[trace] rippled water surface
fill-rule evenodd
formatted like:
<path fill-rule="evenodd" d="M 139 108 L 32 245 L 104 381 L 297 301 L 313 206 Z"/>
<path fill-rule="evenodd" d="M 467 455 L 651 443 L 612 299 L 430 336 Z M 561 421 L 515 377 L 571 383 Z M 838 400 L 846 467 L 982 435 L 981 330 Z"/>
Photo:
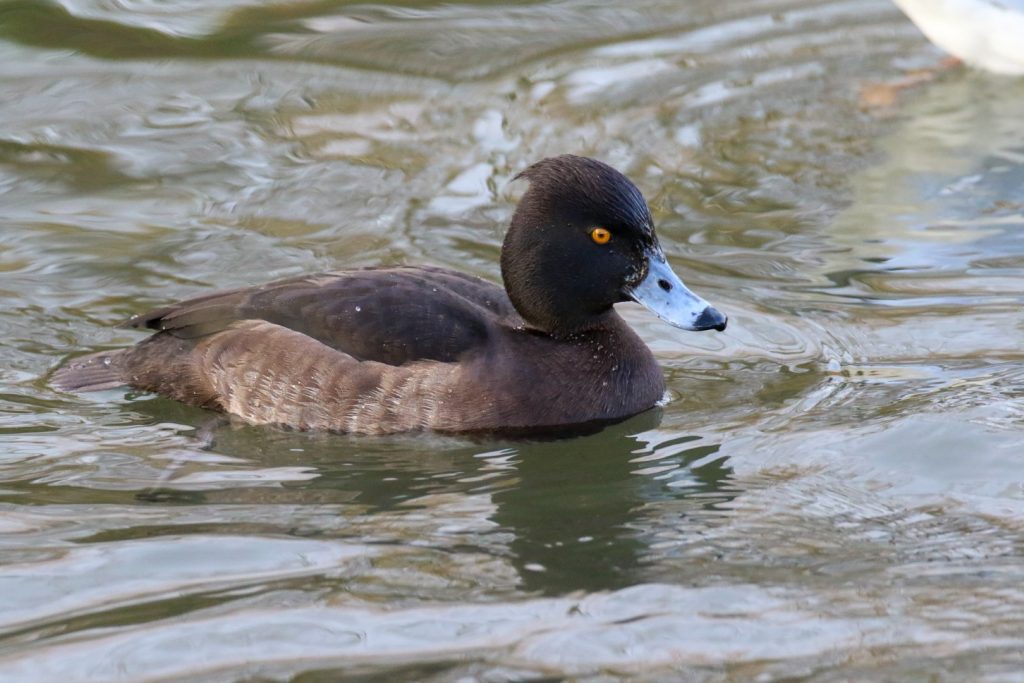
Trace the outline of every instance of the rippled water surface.
<path fill-rule="evenodd" d="M 0 681 L 464 680 L 1018 680 L 1024 668 L 1024 323 L 1024 82 L 955 69 L 877 109 L 862 106 L 861 89 L 936 63 L 941 56 L 887 1 L 677 0 L 404 3 L 100 0 L 19 0 L 0 7 Z M 74 397 L 48 387 L 49 373 L 72 354 L 133 343 L 139 335 L 112 326 L 132 314 L 179 298 L 300 273 L 375 264 L 434 262 L 496 280 L 499 243 L 519 192 L 511 177 L 533 160 L 561 151 L 599 156 L 627 172 L 648 196 L 669 258 L 688 283 L 732 317 L 725 334 L 684 334 L 632 306 L 621 307 L 666 368 L 671 397 L 666 406 L 585 438 L 536 443 L 415 436 L 372 438 L 303 434 L 212 423 L 207 412 L 123 390 Z"/>

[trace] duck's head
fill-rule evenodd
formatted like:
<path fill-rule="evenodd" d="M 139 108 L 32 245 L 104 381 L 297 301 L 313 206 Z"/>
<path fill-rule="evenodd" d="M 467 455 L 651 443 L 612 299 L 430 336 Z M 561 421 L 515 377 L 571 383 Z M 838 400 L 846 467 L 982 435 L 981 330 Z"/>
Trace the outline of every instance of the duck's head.
<path fill-rule="evenodd" d="M 728 318 L 688 289 L 670 267 L 659 244 L 647 203 L 637 188 L 625 176 L 604 163 L 584 157 L 565 155 L 541 160 L 518 175 L 531 183 L 515 212 L 502 249 L 501 264 L 505 287 L 515 308 L 530 325 L 558 337 L 598 328 L 615 303 L 631 300 L 640 303 L 668 323 L 686 330 L 725 330 Z"/>

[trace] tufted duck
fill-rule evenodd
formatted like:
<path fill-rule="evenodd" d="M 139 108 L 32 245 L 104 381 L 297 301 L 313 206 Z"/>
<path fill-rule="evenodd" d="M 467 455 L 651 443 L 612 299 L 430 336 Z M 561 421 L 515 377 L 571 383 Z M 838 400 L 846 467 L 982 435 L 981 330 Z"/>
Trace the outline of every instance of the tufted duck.
<path fill-rule="evenodd" d="M 594 159 L 566 155 L 541 160 L 518 175 L 531 183 L 514 214 L 500 255 L 504 287 L 455 271 L 433 267 L 386 267 L 318 274 L 202 296 L 132 317 L 125 326 L 157 331 L 131 348 L 94 353 L 71 362 L 55 373 L 54 385 L 66 390 L 91 391 L 125 385 L 234 415 L 251 424 L 275 424 L 294 428 L 372 434 L 428 429 L 447 432 L 517 432 L 616 421 L 653 407 L 666 391 L 662 373 L 649 349 L 614 310 L 615 303 L 636 300 L 668 323 L 687 330 L 725 330 L 727 317 L 686 288 L 667 263 L 657 239 L 648 207 L 639 190 L 621 173 Z"/>

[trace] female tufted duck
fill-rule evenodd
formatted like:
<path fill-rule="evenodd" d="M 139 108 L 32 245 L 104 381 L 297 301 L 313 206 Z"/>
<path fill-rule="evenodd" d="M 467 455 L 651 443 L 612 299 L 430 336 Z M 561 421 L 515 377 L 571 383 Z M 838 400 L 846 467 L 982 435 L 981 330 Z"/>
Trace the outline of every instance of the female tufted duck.
<path fill-rule="evenodd" d="M 504 288 L 459 272 L 435 267 L 376 268 L 312 275 L 198 297 L 133 317 L 124 325 L 158 331 L 132 347 L 80 357 L 56 372 L 53 383 L 64 390 L 92 391 L 125 385 L 238 416 L 248 423 L 371 434 L 427 429 L 448 432 L 520 432 L 619 420 L 653 407 L 666 391 L 662 373 L 649 349 L 613 309 L 615 303 L 634 299 L 674 326 L 689 330 L 725 330 L 727 317 L 687 289 L 665 261 L 646 202 L 637 188 L 618 171 L 594 159 L 566 155 L 542 160 L 518 175 L 531 183 L 514 214 L 500 254 Z"/>

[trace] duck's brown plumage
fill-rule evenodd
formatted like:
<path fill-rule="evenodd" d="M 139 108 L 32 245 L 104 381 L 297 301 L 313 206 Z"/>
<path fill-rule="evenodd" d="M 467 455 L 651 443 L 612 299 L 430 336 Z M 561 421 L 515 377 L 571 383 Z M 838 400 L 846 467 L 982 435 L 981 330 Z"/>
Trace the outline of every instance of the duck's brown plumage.
<path fill-rule="evenodd" d="M 525 326 L 498 286 L 443 269 L 400 268 L 336 273 L 296 279 L 194 299 L 132 318 L 128 325 L 161 330 L 132 348 L 84 356 L 59 370 L 54 382 L 67 389 L 85 390 L 126 384 L 198 406 L 234 414 L 253 424 L 276 424 L 302 429 L 377 434 L 423 429 L 450 432 L 496 432 L 619 419 L 650 407 L 665 392 L 661 372 L 646 346 L 613 311 L 602 326 L 560 341 Z M 411 306 L 409 297 L 390 298 L 417 280 L 435 283 L 438 306 Z M 379 299 L 361 288 L 350 300 L 343 286 L 350 278 L 361 286 L 368 282 L 397 283 Z M 359 321 L 358 333 L 341 333 L 333 322 Z M 443 287 L 449 279 L 458 292 Z M 374 335 L 388 343 L 371 344 Z M 326 294 L 349 303 L 330 302 Z"/>
<path fill-rule="evenodd" d="M 536 164 L 523 175 L 534 181 L 518 208 L 504 245 L 502 263 L 506 288 L 448 269 L 425 267 L 378 268 L 305 276 L 195 298 L 135 316 L 125 325 L 156 332 L 131 348 L 83 356 L 57 371 L 54 384 L 68 390 L 98 390 L 125 384 L 198 406 L 228 412 L 254 424 L 278 424 L 297 428 L 376 434 L 422 429 L 455 432 L 532 430 L 620 419 L 654 406 L 665 390 L 661 372 L 650 351 L 613 309 L 643 277 L 649 254 L 660 255 L 650 218 L 639 192 L 620 174 L 597 161 L 562 156 Z M 619 241 L 596 245 L 587 230 L 606 225 Z M 724 316 L 707 306 L 710 323 L 692 329 L 724 328 Z"/>

